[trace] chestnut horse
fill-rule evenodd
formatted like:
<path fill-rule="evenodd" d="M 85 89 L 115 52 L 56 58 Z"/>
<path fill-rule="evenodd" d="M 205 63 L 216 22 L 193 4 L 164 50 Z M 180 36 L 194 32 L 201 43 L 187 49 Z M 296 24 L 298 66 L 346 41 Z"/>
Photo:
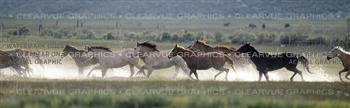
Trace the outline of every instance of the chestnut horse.
<path fill-rule="evenodd" d="M 344 69 L 342 69 L 339 73 L 339 77 L 342 82 L 343 80 L 341 76 L 342 73 L 347 72 L 347 74 L 345 76 L 346 79 L 350 80 L 349 75 L 350 77 L 350 53 L 346 51 L 341 47 L 339 46 L 337 46 L 333 48 L 328 52 L 327 59 L 328 60 L 329 60 L 335 57 L 338 57 L 341 61 L 343 65 Z"/>
<path fill-rule="evenodd" d="M 193 51 L 177 45 L 176 43 L 176 45 L 168 56 L 168 58 L 171 58 L 176 56 L 180 56 L 185 60 L 188 67 L 191 71 L 190 72 L 190 76 L 193 72 L 195 76 L 198 81 L 198 77 L 197 70 L 206 70 L 210 68 L 213 68 L 219 71 L 221 71 L 214 77 L 216 80 L 216 76 L 222 73 L 222 72 L 226 72 L 226 76 L 225 78 L 227 81 L 227 78 L 229 70 L 230 69 L 224 68 L 225 63 L 229 63 L 229 64 L 232 68 L 234 71 L 233 62 L 227 55 L 216 52 L 210 52 L 206 53 L 196 52 Z"/>

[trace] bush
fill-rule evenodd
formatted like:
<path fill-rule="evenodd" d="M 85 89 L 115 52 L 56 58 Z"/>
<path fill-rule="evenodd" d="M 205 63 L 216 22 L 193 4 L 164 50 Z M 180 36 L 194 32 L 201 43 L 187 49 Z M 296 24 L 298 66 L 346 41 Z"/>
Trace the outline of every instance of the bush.
<path fill-rule="evenodd" d="M 196 36 L 195 36 L 191 33 L 188 32 L 184 34 L 182 39 L 180 40 L 187 42 L 191 42 L 195 40 L 196 38 Z"/>
<path fill-rule="evenodd" d="M 157 40 L 158 41 L 172 41 L 171 36 L 171 34 L 167 32 L 163 32 Z"/>
<path fill-rule="evenodd" d="M 219 32 L 215 32 L 214 34 L 215 40 L 217 43 L 221 43 L 224 42 L 224 35 L 223 34 Z"/>
<path fill-rule="evenodd" d="M 96 37 L 95 36 L 95 32 L 91 30 L 87 29 L 83 29 L 85 30 L 82 30 L 82 32 L 79 37 L 81 39 L 95 39 Z"/>
<path fill-rule="evenodd" d="M 316 37 L 314 38 L 308 39 L 306 43 L 306 44 L 311 45 L 326 45 L 327 43 L 325 38 L 321 37 Z"/>
<path fill-rule="evenodd" d="M 71 37 L 76 36 L 79 34 L 75 32 L 70 30 L 71 29 L 65 28 L 63 28 L 58 30 L 48 29 L 44 29 L 39 35 L 43 37 L 43 36 L 47 36 L 60 39 L 63 38 L 73 38 Z M 87 33 L 89 33 L 89 31 L 87 31 L 83 30 L 80 37 L 77 38 L 80 38 L 85 37 L 84 39 L 88 37 L 88 35 L 92 35 Z"/>
<path fill-rule="evenodd" d="M 236 32 L 238 33 L 234 33 L 231 37 L 230 35 L 229 38 L 231 41 L 231 43 L 235 44 L 239 44 L 243 43 L 252 42 L 256 41 L 256 35 L 254 33 L 244 32 Z"/>
<path fill-rule="evenodd" d="M 12 30 L 9 31 L 10 36 L 11 35 L 21 35 L 19 36 L 24 35 L 29 35 L 30 34 L 30 30 L 25 26 L 21 26 L 16 29 Z"/>
<path fill-rule="evenodd" d="M 257 36 L 256 43 L 261 44 L 267 43 L 271 43 L 274 42 L 277 36 L 275 34 L 271 33 L 258 33 Z"/>
<path fill-rule="evenodd" d="M 309 36 L 304 35 L 290 34 L 286 35 L 282 35 L 280 39 L 280 43 L 283 44 L 295 44 L 293 45 L 297 44 L 300 44 L 306 41 L 308 37 Z"/>
<path fill-rule="evenodd" d="M 179 38 L 178 34 L 174 34 L 172 37 L 172 41 L 175 42 L 179 42 L 180 36 Z"/>
<path fill-rule="evenodd" d="M 115 37 L 111 32 L 109 33 L 108 33 L 102 37 L 105 39 L 108 40 L 115 40 L 116 39 L 116 35 Z"/>

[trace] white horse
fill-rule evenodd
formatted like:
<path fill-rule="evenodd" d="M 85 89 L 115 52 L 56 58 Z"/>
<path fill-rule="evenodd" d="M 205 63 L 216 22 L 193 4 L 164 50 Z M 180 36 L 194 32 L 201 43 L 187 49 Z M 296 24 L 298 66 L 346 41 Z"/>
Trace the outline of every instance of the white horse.
<path fill-rule="evenodd" d="M 329 60 L 335 57 L 338 57 L 341 61 L 343 65 L 344 69 L 339 72 L 339 77 L 342 82 L 343 80 L 341 76 L 342 73 L 347 72 L 347 74 L 345 76 L 346 79 L 350 80 L 349 76 L 350 74 L 350 53 L 346 51 L 341 47 L 339 46 L 337 46 L 333 48 L 328 52 L 327 59 L 328 60 Z"/>
<path fill-rule="evenodd" d="M 93 52 L 93 57 L 98 60 L 98 65 L 93 68 L 88 74 L 87 76 L 89 76 L 93 70 L 100 69 L 101 69 L 102 73 L 102 77 L 104 77 L 105 76 L 108 69 L 113 68 L 120 68 L 125 66 L 129 64 L 131 73 L 129 77 L 132 77 L 134 74 L 134 67 L 140 69 L 141 66 L 138 63 L 139 59 L 136 55 L 134 51 L 136 50 L 132 49 L 126 49 L 116 52 L 111 52 L 108 48 L 94 47 L 89 47 L 88 50 L 88 52 Z"/>
<path fill-rule="evenodd" d="M 148 42 L 144 42 L 142 43 L 137 43 L 137 47 L 135 49 L 139 56 L 143 61 L 145 64 L 140 70 L 139 72 L 143 72 L 145 68 L 146 69 L 148 70 L 147 77 L 149 77 L 155 68 L 156 69 L 163 69 L 175 66 L 175 73 L 173 76 L 173 78 L 175 78 L 179 72 L 179 68 L 181 68 L 190 79 L 194 79 L 190 76 L 190 69 L 188 68 L 186 63 L 180 56 L 174 57 L 170 59 L 168 57 L 169 52 L 170 54 L 170 50 L 168 51 L 159 51 L 154 44 Z"/>

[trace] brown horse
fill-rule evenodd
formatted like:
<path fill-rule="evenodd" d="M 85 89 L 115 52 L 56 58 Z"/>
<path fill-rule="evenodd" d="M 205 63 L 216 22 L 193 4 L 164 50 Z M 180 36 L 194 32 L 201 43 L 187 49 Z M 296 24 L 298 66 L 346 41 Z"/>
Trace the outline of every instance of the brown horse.
<path fill-rule="evenodd" d="M 171 58 L 176 56 L 180 56 L 186 61 L 187 65 L 191 71 L 190 74 L 194 73 L 197 80 L 198 80 L 198 77 L 197 70 L 206 70 L 210 68 L 213 68 L 221 72 L 217 73 L 214 78 L 216 79 L 217 76 L 223 72 L 226 72 L 226 78 L 225 76 L 226 81 L 228 79 L 227 77 L 229 70 L 230 69 L 224 68 L 224 66 L 226 62 L 229 63 L 233 70 L 234 70 L 234 67 L 232 66 L 233 62 L 228 56 L 220 53 L 215 52 L 203 53 L 199 52 L 195 52 L 191 50 L 187 49 L 176 44 L 176 45 L 169 55 L 168 54 L 168 58 Z"/>
<path fill-rule="evenodd" d="M 337 46 L 333 48 L 329 51 L 327 56 L 327 60 L 329 60 L 335 57 L 338 57 L 341 61 L 343 65 L 344 69 L 339 72 L 339 77 L 342 82 L 343 80 L 341 76 L 342 73 L 347 72 L 347 74 L 345 76 L 346 79 L 350 80 L 349 75 L 350 77 L 350 53 L 346 51 L 341 47 L 339 46 Z"/>
<path fill-rule="evenodd" d="M 219 45 L 213 46 L 206 43 L 206 41 L 202 40 L 196 40 L 193 44 L 188 47 L 186 47 L 194 51 L 205 52 L 217 52 L 225 54 L 230 57 L 234 62 L 235 60 L 235 65 L 241 67 L 247 67 L 245 66 L 250 65 L 246 63 L 248 63 L 251 62 L 249 58 L 245 57 L 241 57 L 237 55 L 236 54 L 236 49 L 234 48 L 230 48 L 223 45 Z"/>

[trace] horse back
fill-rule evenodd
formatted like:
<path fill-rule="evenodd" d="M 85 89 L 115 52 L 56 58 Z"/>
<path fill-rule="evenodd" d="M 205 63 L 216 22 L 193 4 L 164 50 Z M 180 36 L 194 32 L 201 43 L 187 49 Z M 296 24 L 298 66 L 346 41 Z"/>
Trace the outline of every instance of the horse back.
<path fill-rule="evenodd" d="M 298 62 L 298 59 L 296 54 L 290 53 L 273 54 L 269 54 L 265 53 L 263 54 L 260 55 L 262 56 L 253 57 L 251 58 L 253 62 L 254 62 L 258 69 L 266 70 L 271 71 L 279 69 L 285 67 L 296 66 Z"/>

